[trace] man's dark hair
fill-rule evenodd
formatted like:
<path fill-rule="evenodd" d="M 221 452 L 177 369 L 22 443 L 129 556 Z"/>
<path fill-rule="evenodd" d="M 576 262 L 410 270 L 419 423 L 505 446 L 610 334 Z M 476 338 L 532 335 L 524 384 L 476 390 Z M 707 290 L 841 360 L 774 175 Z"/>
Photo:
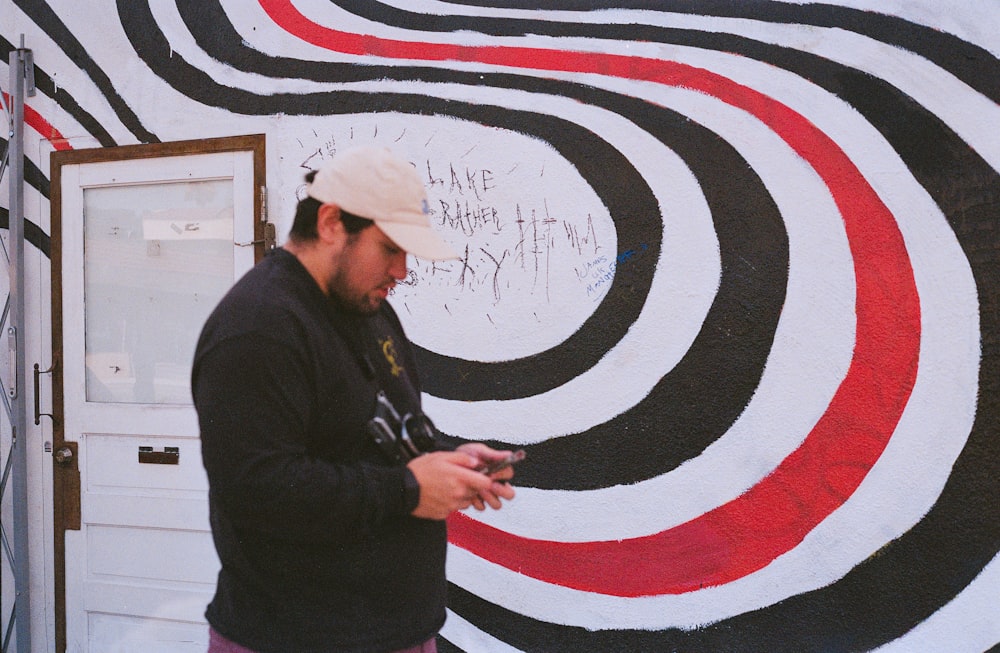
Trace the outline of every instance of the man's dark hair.
<path fill-rule="evenodd" d="M 302 242 L 312 241 L 319 237 L 316 226 L 318 211 L 323 203 L 309 195 L 298 202 L 292 226 L 289 234 L 291 239 Z M 341 209 L 340 216 L 346 230 L 350 234 L 358 233 L 365 228 L 374 224 L 372 220 L 355 215 Z M 306 174 L 305 179 L 307 184 L 311 184 L 317 172 L 313 170 Z"/>

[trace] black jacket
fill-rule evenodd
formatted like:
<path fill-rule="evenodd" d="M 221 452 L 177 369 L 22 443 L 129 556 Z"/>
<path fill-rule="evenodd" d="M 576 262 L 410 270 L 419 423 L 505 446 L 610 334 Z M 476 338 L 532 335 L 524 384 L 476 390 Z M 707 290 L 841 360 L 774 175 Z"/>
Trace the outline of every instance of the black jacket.
<path fill-rule="evenodd" d="M 205 613 L 211 625 L 228 639 L 263 653 L 376 652 L 408 647 L 432 637 L 445 622 L 445 523 L 409 517 L 415 503 L 412 474 L 403 466 L 388 464 L 363 428 L 373 414 L 377 389 L 384 389 L 400 413 L 419 410 L 419 389 L 412 352 L 395 314 L 386 302 L 378 314 L 362 318 L 334 307 L 295 256 L 279 249 L 244 276 L 226 295 L 208 319 L 198 343 L 192 373 L 192 390 L 200 424 L 203 460 L 209 479 L 212 532 L 222 566 L 215 597 Z"/>

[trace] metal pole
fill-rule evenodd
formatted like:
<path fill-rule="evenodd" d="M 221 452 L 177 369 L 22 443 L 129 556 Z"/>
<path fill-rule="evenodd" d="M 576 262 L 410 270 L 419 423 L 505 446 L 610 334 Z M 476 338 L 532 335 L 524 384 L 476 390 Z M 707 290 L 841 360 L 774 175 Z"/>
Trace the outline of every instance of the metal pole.
<path fill-rule="evenodd" d="M 24 180 L 24 101 L 26 77 L 31 76 L 31 51 L 24 49 L 22 36 L 22 47 L 11 52 L 9 58 L 10 88 L 13 128 L 9 148 L 9 186 L 10 194 L 9 225 L 10 265 L 9 270 L 11 310 L 7 336 L 12 365 L 9 389 L 11 407 L 13 475 L 12 479 L 14 559 L 15 615 L 17 649 L 18 653 L 31 653 L 31 643 L 28 494 L 26 433 L 27 429 L 27 413 L 24 399 L 25 376 L 24 227 L 23 188 Z"/>

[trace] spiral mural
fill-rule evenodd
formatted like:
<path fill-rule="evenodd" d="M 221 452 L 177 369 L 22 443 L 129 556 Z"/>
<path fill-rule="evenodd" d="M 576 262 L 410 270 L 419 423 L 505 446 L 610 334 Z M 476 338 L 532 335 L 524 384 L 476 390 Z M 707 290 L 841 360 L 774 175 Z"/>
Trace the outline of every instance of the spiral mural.
<path fill-rule="evenodd" d="M 517 474 L 519 498 L 503 511 L 456 515 L 449 522 L 450 614 L 439 643 L 442 651 L 986 651 L 1000 644 L 1000 436 L 1000 309 L 1000 172 L 1000 8 L 989 3 L 578 0 L 520 1 L 191 0 L 76 3 L 6 0 L 0 45 L 7 54 L 22 33 L 35 54 L 37 97 L 29 99 L 28 126 L 47 147 L 110 146 L 248 133 L 267 133 L 272 218 L 287 227 L 304 171 L 352 142 L 381 142 L 405 154 L 425 177 L 438 226 L 465 256 L 454 264 L 416 262 L 392 300 L 418 348 L 428 411 L 451 441 L 478 439 L 529 453 Z M 39 148 L 28 148 L 26 179 L 42 206 L 49 193 Z M 44 220 L 29 214 L 31 243 L 47 254 Z"/>

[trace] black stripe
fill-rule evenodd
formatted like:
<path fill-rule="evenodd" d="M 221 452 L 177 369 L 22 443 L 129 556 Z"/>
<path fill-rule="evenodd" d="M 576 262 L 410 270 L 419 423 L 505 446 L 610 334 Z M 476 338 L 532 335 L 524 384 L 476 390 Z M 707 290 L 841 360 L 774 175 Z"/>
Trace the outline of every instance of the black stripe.
<path fill-rule="evenodd" d="M 50 190 L 49 180 L 28 156 L 23 156 L 23 167 L 24 181 L 40 193 L 43 197 L 48 198 Z M 7 148 L 8 142 L 6 139 L 0 137 L 0 148 Z"/>
<path fill-rule="evenodd" d="M 50 240 L 48 235 L 43 232 L 39 226 L 25 218 L 24 225 L 24 235 L 25 241 L 33 245 L 43 254 L 48 258 L 50 255 Z M 9 229 L 9 210 L 4 207 L 0 207 L 0 229 Z"/>

